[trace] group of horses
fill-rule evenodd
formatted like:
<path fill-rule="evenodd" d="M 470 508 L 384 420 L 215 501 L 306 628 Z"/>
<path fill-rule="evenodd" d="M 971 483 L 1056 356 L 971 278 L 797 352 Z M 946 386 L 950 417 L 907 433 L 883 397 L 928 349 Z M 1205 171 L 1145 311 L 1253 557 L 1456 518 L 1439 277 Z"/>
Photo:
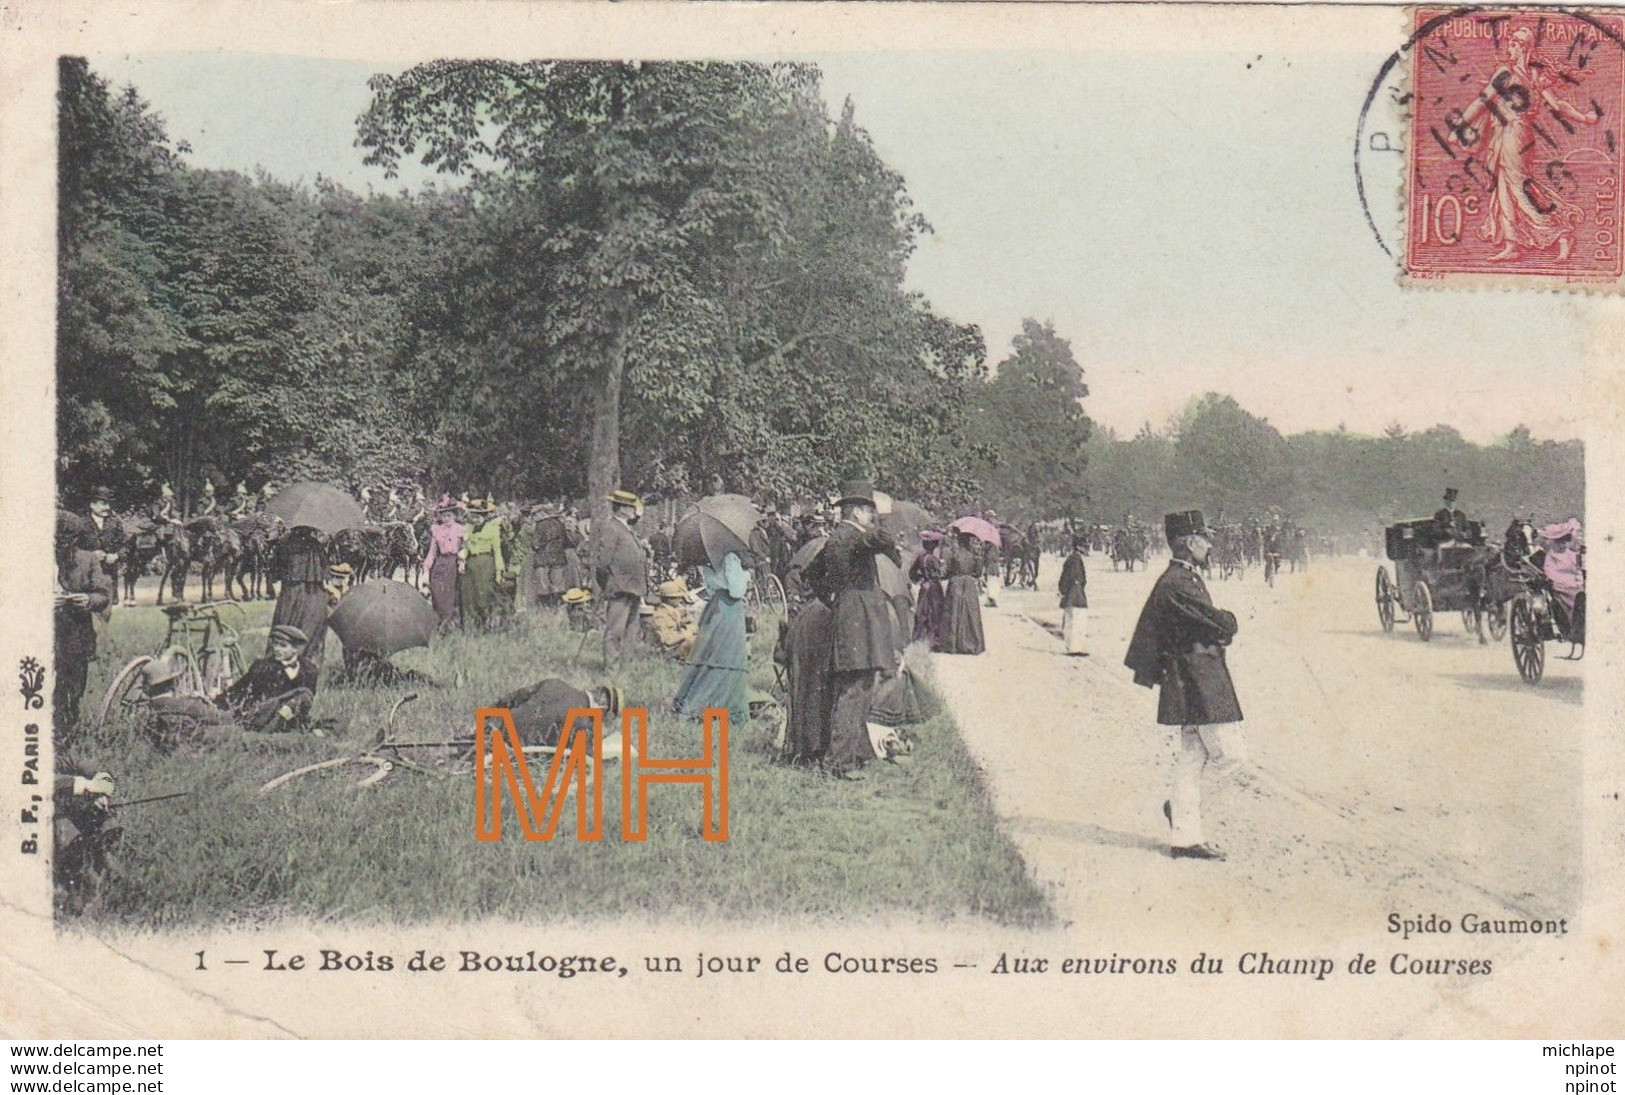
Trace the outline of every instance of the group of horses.
<path fill-rule="evenodd" d="M 185 581 L 195 566 L 201 579 L 203 600 L 213 601 L 219 580 L 225 600 L 274 599 L 280 578 L 278 549 L 286 528 L 277 516 L 259 512 L 235 519 L 217 515 L 194 518 L 183 523 L 165 522 L 139 512 L 121 518 L 125 536 L 120 562 L 123 599 L 134 602 L 137 579 L 152 572 L 160 575 L 157 603 L 163 605 L 167 594 L 177 602 L 184 599 Z M 415 584 L 421 577 L 422 545 L 427 535 L 427 518 L 414 522 L 398 521 L 341 530 L 330 539 L 330 561 L 347 563 L 352 569 L 352 584 L 376 577 L 393 578 L 397 572 Z"/>

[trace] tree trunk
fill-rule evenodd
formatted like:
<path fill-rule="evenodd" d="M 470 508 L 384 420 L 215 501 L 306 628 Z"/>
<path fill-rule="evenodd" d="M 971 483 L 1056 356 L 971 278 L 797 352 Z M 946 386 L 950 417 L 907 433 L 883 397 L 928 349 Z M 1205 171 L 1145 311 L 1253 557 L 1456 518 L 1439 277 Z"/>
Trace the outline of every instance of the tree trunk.
<path fill-rule="evenodd" d="M 596 398 L 587 470 L 587 490 L 592 522 L 590 555 L 595 567 L 606 522 L 611 519 L 607 495 L 620 487 L 620 446 L 619 427 L 625 360 L 630 334 L 630 319 L 623 319 L 608 351 Z"/>

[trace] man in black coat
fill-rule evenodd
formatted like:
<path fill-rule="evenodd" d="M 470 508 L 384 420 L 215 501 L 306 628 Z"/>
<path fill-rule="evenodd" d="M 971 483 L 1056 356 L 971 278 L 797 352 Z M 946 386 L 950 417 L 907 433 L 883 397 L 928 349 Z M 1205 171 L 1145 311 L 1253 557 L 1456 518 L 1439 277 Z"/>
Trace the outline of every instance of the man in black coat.
<path fill-rule="evenodd" d="M 108 609 L 113 597 L 113 584 L 104 571 L 94 547 L 97 542 L 94 526 L 84 517 L 59 510 L 55 533 L 56 589 L 53 602 L 54 648 L 53 729 L 58 755 L 69 753 L 77 739 L 80 708 L 88 677 L 88 667 L 98 648 L 92 616 Z"/>
<path fill-rule="evenodd" d="M 87 520 L 94 530 L 95 550 L 108 580 L 116 592 L 119 559 L 124 547 L 125 536 L 121 521 L 112 509 L 112 494 L 109 488 L 103 486 L 95 488 L 89 503 Z"/>
<path fill-rule="evenodd" d="M 1172 793 L 1162 810 L 1172 830 L 1171 853 L 1175 858 L 1222 859 L 1224 854 L 1204 842 L 1201 819 L 1201 776 L 1210 764 L 1220 777 L 1233 775 L 1245 759 L 1245 742 L 1239 725 L 1242 715 L 1225 660 L 1224 649 L 1239 630 L 1234 614 L 1214 607 L 1199 571 L 1210 549 L 1205 522 L 1199 510 L 1166 515 L 1164 529 L 1174 557 L 1143 606 L 1125 661 L 1137 684 L 1159 688 L 1158 724 L 1180 727 L 1180 746 L 1174 769 Z"/>
<path fill-rule="evenodd" d="M 492 706 L 508 710 L 523 746 L 559 747 L 566 728 L 565 723 L 570 711 L 595 708 L 604 710 L 604 735 L 606 740 L 620 731 L 614 720 L 619 713 L 622 700 L 620 689 L 607 683 L 595 695 L 556 677 L 550 677 L 510 694 Z M 578 718 L 570 727 L 571 733 L 589 735 L 584 743 L 590 750 L 590 722 Z"/>
<path fill-rule="evenodd" d="M 875 556 L 883 553 L 901 566 L 900 554 L 893 538 L 877 524 L 873 487 L 865 481 L 845 482 L 838 502 L 841 518 L 832 528 L 824 546 L 805 571 L 806 581 L 833 613 L 829 625 L 831 646 L 830 665 L 829 771 L 836 779 L 861 780 L 856 770 L 874 756 L 866 725 L 879 675 L 897 672 L 895 623 L 892 605 L 880 587 Z"/>

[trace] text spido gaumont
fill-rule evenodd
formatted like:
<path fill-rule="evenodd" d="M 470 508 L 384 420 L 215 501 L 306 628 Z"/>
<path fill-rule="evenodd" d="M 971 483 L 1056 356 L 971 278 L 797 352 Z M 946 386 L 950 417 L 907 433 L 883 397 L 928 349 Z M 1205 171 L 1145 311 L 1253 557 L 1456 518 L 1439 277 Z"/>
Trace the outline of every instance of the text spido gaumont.
<path fill-rule="evenodd" d="M 545 781 L 538 793 L 521 741 L 508 708 L 477 708 L 475 716 L 476 841 L 500 841 L 504 793 L 513 800 L 525 841 L 552 841 L 574 780 L 576 795 L 577 840 L 595 843 L 602 839 L 604 721 L 602 708 L 572 708 L 566 715 L 560 746 L 552 751 Z M 700 789 L 703 840 L 715 842 L 728 841 L 728 710 L 708 707 L 704 712 L 701 756 L 693 758 L 657 758 L 649 755 L 647 708 L 629 707 L 621 710 L 621 838 L 627 842 L 646 842 L 648 789 L 655 784 L 693 785 Z M 580 733 L 581 719 L 590 723 L 590 733 Z"/>

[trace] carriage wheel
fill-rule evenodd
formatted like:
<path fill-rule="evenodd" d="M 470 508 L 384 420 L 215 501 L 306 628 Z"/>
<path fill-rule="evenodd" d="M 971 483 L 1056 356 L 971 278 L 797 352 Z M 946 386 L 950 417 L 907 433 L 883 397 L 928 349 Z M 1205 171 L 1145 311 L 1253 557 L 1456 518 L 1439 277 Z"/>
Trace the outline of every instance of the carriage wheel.
<path fill-rule="evenodd" d="M 1511 644 L 1515 663 L 1521 677 L 1527 684 L 1538 684 L 1542 678 L 1544 669 L 1544 641 L 1529 600 L 1521 596 L 1512 602 L 1510 617 Z"/>
<path fill-rule="evenodd" d="M 142 670 L 154 659 L 150 656 L 142 655 L 134 658 L 117 674 L 105 693 L 95 724 L 94 729 L 99 730 L 107 725 L 115 712 L 123 713 L 134 709 L 146 698 L 142 681 Z"/>
<path fill-rule="evenodd" d="M 1418 581 L 1415 585 L 1413 594 L 1414 606 L 1412 611 L 1414 624 L 1419 637 L 1425 642 L 1429 641 L 1433 632 L 1433 613 L 1431 593 L 1425 581 Z"/>
<path fill-rule="evenodd" d="M 1376 572 L 1375 583 L 1375 598 L 1380 622 L 1384 633 L 1392 633 L 1395 621 L 1395 609 L 1394 604 L 1396 592 L 1385 567 L 1379 567 Z"/>
<path fill-rule="evenodd" d="M 1484 614 L 1486 618 L 1491 639 L 1497 643 L 1506 636 L 1508 628 L 1507 609 L 1505 603 L 1491 605 L 1486 609 Z"/>

